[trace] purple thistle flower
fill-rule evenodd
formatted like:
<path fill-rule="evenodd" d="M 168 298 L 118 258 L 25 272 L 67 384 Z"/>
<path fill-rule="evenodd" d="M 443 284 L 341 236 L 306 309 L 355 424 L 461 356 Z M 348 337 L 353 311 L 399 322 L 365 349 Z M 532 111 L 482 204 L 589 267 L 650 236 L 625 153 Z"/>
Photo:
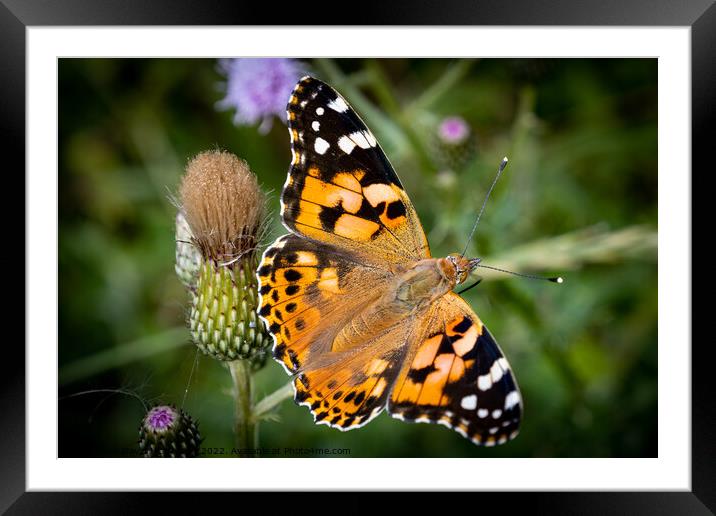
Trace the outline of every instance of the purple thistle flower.
<path fill-rule="evenodd" d="M 285 122 L 287 101 L 295 85 L 303 74 L 303 64 L 293 59 L 285 58 L 237 58 L 219 60 L 220 71 L 226 76 L 226 97 L 217 104 L 220 109 L 235 109 L 234 121 L 235 125 L 252 125 L 260 122 L 259 131 L 264 135 L 271 129 L 274 114 Z"/>
<path fill-rule="evenodd" d="M 444 118 L 440 124 L 438 130 L 438 134 L 441 140 L 446 144 L 455 145 L 463 143 L 468 137 L 470 133 L 470 129 L 468 124 L 462 117 L 456 116 Z"/>
<path fill-rule="evenodd" d="M 148 412 L 145 418 L 144 423 L 145 428 L 149 431 L 158 432 L 163 432 L 172 426 L 178 417 L 178 412 L 173 408 L 169 406 L 164 406 L 160 405 L 153 408 Z"/>

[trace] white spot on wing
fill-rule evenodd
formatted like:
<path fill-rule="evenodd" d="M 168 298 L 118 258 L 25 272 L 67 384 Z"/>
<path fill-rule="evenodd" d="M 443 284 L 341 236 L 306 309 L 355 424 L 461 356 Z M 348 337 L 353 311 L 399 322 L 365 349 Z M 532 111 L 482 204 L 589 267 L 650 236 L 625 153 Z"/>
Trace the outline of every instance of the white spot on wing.
<path fill-rule="evenodd" d="M 477 395 L 473 394 L 472 395 L 466 396 L 462 398 L 461 402 L 461 406 L 463 409 L 470 410 L 474 410 L 477 406 Z"/>
<path fill-rule="evenodd" d="M 498 419 L 502 414 L 502 410 L 498 409 L 494 409 L 492 413 L 492 417 L 495 419 Z"/>
<path fill-rule="evenodd" d="M 437 423 L 448 428 L 452 429 L 452 427 L 449 421 L 447 420 L 441 419 L 437 421 Z"/>
<path fill-rule="evenodd" d="M 477 412 L 477 414 L 479 418 L 486 418 L 489 412 L 487 409 L 479 409 Z"/>
<path fill-rule="evenodd" d="M 492 380 L 490 375 L 489 373 L 485 375 L 483 375 L 478 377 L 477 385 L 480 390 L 484 391 L 490 388 L 492 384 Z"/>
<path fill-rule="evenodd" d="M 375 147 L 377 144 L 377 140 L 369 130 L 364 132 L 365 135 L 371 147 Z"/>
<path fill-rule="evenodd" d="M 363 149 L 367 149 L 375 146 L 377 142 L 369 131 L 357 131 L 350 134 L 349 137 L 354 143 Z"/>
<path fill-rule="evenodd" d="M 312 129 L 317 132 L 319 131 L 320 127 L 320 122 L 316 121 L 313 121 L 312 124 Z"/>
<path fill-rule="evenodd" d="M 508 410 L 520 403 L 521 398 L 519 392 L 515 390 L 511 392 L 506 396 L 505 401 L 505 410 Z"/>
<path fill-rule="evenodd" d="M 341 97 L 337 97 L 336 99 L 330 102 L 327 106 L 335 111 L 339 112 L 340 113 L 346 112 L 348 110 L 348 106 L 345 102 Z"/>
<path fill-rule="evenodd" d="M 349 154 L 352 152 L 356 145 L 350 138 L 346 136 L 342 136 L 338 141 L 338 146 L 344 153 Z"/>
<path fill-rule="evenodd" d="M 503 369 L 499 360 L 496 360 L 493 364 L 490 369 L 490 374 L 492 378 L 492 383 L 498 382 L 501 378 L 503 374 Z"/>
<path fill-rule="evenodd" d="M 323 155 L 327 151 L 330 146 L 330 144 L 325 140 L 319 137 L 320 138 L 316 138 L 314 145 L 314 148 L 317 153 Z"/>
<path fill-rule="evenodd" d="M 320 116 L 324 114 L 324 108 L 322 107 L 318 107 L 316 110 L 316 114 Z"/>

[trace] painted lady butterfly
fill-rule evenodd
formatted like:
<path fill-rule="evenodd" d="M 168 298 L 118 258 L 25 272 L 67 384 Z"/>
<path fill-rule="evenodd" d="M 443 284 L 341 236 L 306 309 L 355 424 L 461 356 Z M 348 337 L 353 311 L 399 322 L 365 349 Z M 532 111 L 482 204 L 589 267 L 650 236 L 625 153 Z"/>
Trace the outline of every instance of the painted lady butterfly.
<path fill-rule="evenodd" d="M 396 174 L 371 132 L 351 107 L 334 89 L 313 77 L 304 77 L 297 83 L 287 106 L 289 131 L 292 143 L 292 161 L 281 197 L 281 219 L 291 233 L 278 238 L 264 253 L 257 274 L 260 284 L 260 315 L 274 339 L 273 356 L 293 376 L 296 403 L 309 406 L 316 422 L 346 431 L 366 424 L 386 408 L 392 417 L 405 421 L 443 424 L 482 446 L 501 444 L 517 435 L 522 412 L 520 392 L 510 368 L 493 337 L 467 303 L 451 289 L 463 281 L 479 262 L 454 254 L 442 259 L 431 257 L 426 237 L 413 207 Z"/>

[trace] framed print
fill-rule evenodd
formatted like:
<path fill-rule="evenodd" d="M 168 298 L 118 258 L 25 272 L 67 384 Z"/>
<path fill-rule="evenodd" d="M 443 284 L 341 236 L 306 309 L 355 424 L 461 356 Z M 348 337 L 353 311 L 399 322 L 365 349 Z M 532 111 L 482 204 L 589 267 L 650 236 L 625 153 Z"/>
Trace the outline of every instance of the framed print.
<path fill-rule="evenodd" d="M 675 509 L 698 514 L 713 510 L 710 381 L 703 349 L 691 344 L 691 172 L 706 155 L 704 138 L 713 116 L 713 39 L 716 10 L 708 2 L 677 12 L 629 3 L 617 9 L 558 5 L 537 12 L 517 3 L 439 10 L 427 4 L 399 21 L 392 10 L 363 12 L 350 28 L 302 16 L 290 26 L 237 13 L 225 3 L 206 13 L 183 5 L 126 12 L 68 1 L 65 10 L 8 2 L 3 12 L 7 148 L 26 147 L 26 349 L 6 362 L 4 508 L 30 512 L 43 504 L 129 507 L 131 493 L 81 495 L 75 491 L 435 490 L 524 492 L 525 499 L 569 513 L 617 506 L 623 513 Z"/>

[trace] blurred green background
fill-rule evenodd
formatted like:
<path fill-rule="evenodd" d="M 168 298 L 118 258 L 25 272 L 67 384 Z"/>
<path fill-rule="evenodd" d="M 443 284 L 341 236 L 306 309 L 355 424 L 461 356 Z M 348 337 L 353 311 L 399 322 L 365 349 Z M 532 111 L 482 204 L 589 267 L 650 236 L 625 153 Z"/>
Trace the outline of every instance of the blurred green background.
<path fill-rule="evenodd" d="M 307 409 L 285 400 L 278 408 L 279 421 L 260 424 L 260 444 L 266 448 L 349 448 L 350 456 L 389 457 L 419 456 L 612 457 L 655 457 L 657 453 L 657 63 L 656 59 L 580 59 L 384 60 L 302 60 L 304 67 L 339 90 L 364 117 L 392 161 L 421 218 L 436 257 L 461 250 L 502 157 L 509 156 L 509 166 L 494 191 L 468 254 L 483 257 L 485 263 L 524 272 L 563 275 L 563 285 L 493 274 L 465 296 L 499 342 L 516 374 L 525 403 L 523 427 L 517 440 L 494 448 L 479 448 L 443 426 L 402 423 L 383 414 L 364 428 L 345 433 L 314 424 Z M 224 82 L 215 60 L 143 59 L 59 60 L 59 456 L 131 456 L 144 408 L 134 397 L 105 393 L 71 396 L 91 389 L 127 389 L 147 400 L 180 404 L 199 421 L 205 446 L 231 451 L 233 407 L 230 374 L 221 364 L 197 354 L 185 326 L 187 295 L 174 273 L 174 207 L 169 198 L 176 193 L 186 161 L 200 151 L 220 147 L 245 158 L 271 197 L 274 237 L 284 232 L 278 217 L 278 197 L 290 160 L 289 137 L 281 120 L 264 136 L 253 126 L 234 126 L 231 111 L 217 110 Z M 452 151 L 437 137 L 437 126 L 447 116 L 462 116 L 472 129 L 469 144 Z M 258 399 L 289 381 L 280 366 L 271 360 L 254 378 Z"/>

